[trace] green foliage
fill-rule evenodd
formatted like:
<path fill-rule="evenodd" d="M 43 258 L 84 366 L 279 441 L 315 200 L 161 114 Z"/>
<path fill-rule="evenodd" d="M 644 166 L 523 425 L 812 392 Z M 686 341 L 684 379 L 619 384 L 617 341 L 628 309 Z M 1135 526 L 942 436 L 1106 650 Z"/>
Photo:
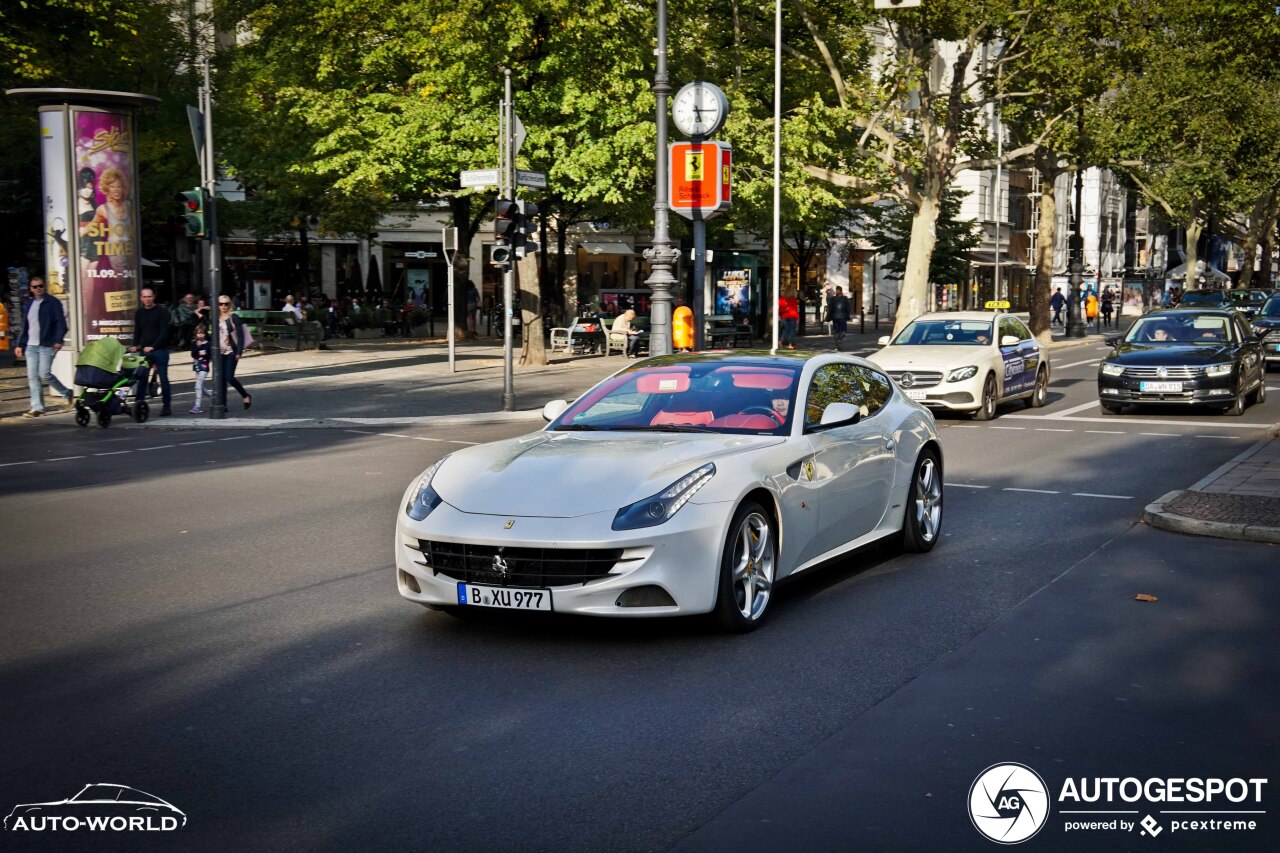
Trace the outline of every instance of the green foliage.
<path fill-rule="evenodd" d="M 929 279 L 931 283 L 965 283 L 968 279 L 968 254 L 979 247 L 982 241 L 982 228 L 976 221 L 959 219 L 960 208 L 966 193 L 950 190 L 943 195 L 936 233 L 937 240 L 931 261 Z M 915 212 L 909 205 L 893 204 L 874 208 L 867 214 L 869 241 L 879 252 L 892 254 L 892 258 L 882 263 L 882 269 L 889 274 L 898 277 L 905 275 L 912 220 Z"/>

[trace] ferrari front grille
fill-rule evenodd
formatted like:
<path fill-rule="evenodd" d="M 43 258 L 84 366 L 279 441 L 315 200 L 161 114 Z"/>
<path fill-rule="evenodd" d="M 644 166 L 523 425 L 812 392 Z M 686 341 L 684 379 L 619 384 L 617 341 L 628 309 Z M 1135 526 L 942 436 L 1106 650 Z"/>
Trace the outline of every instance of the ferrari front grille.
<path fill-rule="evenodd" d="M 436 575 L 444 575 L 462 582 L 501 586 L 526 587 L 551 587 L 577 585 L 608 576 L 622 557 L 623 549 L 524 548 L 419 540 L 419 549 L 424 555 L 426 564 Z"/>

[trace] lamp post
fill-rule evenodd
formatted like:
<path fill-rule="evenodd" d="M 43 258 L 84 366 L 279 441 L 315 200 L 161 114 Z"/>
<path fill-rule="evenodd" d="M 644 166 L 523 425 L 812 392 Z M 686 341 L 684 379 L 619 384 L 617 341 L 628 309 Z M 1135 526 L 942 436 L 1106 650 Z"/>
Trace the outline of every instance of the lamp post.
<path fill-rule="evenodd" d="M 1075 212 L 1070 244 L 1070 265 L 1067 326 L 1066 338 L 1084 338 L 1087 334 L 1081 318 L 1080 294 L 1083 284 L 1083 241 L 1081 231 L 1082 203 L 1083 139 L 1083 107 L 1077 107 L 1077 162 L 1075 176 Z"/>
<path fill-rule="evenodd" d="M 646 282 L 651 291 L 650 354 L 654 356 L 671 354 L 672 350 L 671 320 L 672 288 L 676 283 L 673 270 L 680 252 L 671 245 L 668 224 L 669 209 L 668 202 L 667 128 L 668 100 L 671 90 L 667 69 L 667 0 L 657 0 L 657 59 L 654 85 L 650 89 L 655 93 L 657 138 L 656 149 L 656 185 L 654 238 L 652 246 L 644 251 L 643 256 L 652 265 L 651 273 Z"/>

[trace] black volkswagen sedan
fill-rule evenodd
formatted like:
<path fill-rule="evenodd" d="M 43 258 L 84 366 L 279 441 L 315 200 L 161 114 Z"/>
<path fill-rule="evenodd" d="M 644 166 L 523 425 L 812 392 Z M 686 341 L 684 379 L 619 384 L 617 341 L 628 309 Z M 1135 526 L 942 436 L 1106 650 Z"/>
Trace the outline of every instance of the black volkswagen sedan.
<path fill-rule="evenodd" d="M 1253 326 L 1256 333 L 1261 340 L 1265 358 L 1267 363 L 1280 363 L 1280 295 L 1274 295 L 1269 298 L 1259 310 L 1253 321 Z"/>
<path fill-rule="evenodd" d="M 1233 310 L 1175 309 L 1148 313 L 1134 323 L 1125 336 L 1107 339 L 1115 350 L 1099 365 L 1098 388 L 1102 408 L 1109 413 L 1119 413 L 1125 405 L 1170 404 L 1218 406 L 1227 414 L 1241 415 L 1249 404 L 1264 402 L 1266 391 L 1262 345 L 1241 315 Z"/>

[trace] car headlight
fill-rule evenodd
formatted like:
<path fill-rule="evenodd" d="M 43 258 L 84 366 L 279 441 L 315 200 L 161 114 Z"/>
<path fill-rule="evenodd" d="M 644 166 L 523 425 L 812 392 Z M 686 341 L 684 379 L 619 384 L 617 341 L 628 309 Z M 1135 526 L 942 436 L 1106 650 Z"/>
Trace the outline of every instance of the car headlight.
<path fill-rule="evenodd" d="M 1123 375 L 1125 369 L 1123 364 L 1107 363 L 1103 363 L 1101 366 L 1101 372 L 1106 375 L 1111 376 L 1119 376 Z"/>
<path fill-rule="evenodd" d="M 716 469 L 714 463 L 707 463 L 681 478 L 662 491 L 618 510 L 612 525 L 612 530 L 629 530 L 659 525 L 670 519 L 714 476 Z"/>
<path fill-rule="evenodd" d="M 1204 368 L 1205 375 L 1209 377 L 1216 377 L 1230 374 L 1233 370 L 1234 364 L 1230 362 L 1210 365 Z"/>
<path fill-rule="evenodd" d="M 975 376 L 978 371 L 978 366 L 971 365 L 952 370 L 948 375 L 947 381 L 952 382 L 967 380 Z"/>
<path fill-rule="evenodd" d="M 443 500 L 432 487 L 432 479 L 447 457 L 445 457 L 435 463 L 420 477 L 412 490 L 412 497 L 405 507 L 406 514 L 413 520 L 424 520 Z"/>

